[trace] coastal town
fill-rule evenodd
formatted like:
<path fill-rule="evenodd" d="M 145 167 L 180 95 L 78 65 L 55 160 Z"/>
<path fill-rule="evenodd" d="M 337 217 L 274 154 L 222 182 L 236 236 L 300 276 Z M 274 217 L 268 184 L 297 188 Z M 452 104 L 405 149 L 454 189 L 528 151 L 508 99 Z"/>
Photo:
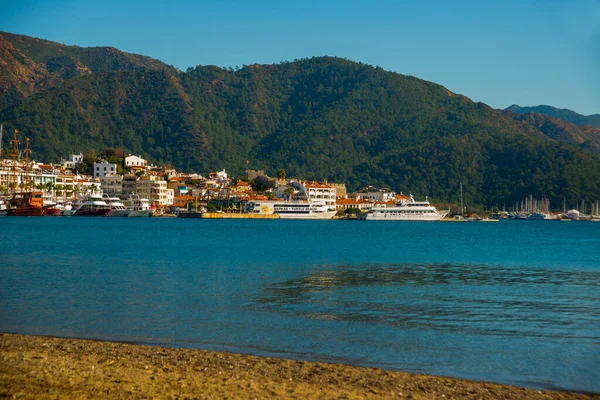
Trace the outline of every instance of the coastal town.
<path fill-rule="evenodd" d="M 559 213 L 550 213 L 548 199 L 537 200 L 530 197 L 515 205 L 512 212 L 498 211 L 490 215 L 466 215 L 463 203 L 452 214 L 450 209 L 439 210 L 426 199 L 418 201 L 409 195 L 371 186 L 349 193 L 344 183 L 288 178 L 282 168 L 271 178 L 262 170 L 246 169 L 244 177 L 234 178 L 224 170 L 211 172 L 205 175 L 184 173 L 170 167 L 153 165 L 141 156 L 121 154 L 121 163 L 109 162 L 97 156 L 93 163 L 92 174 L 85 174 L 80 166 L 84 161 L 84 154 L 72 154 L 55 164 L 29 160 L 27 147 L 22 158 L 2 159 L 0 165 L 1 213 L 6 215 L 107 216 L 175 216 L 193 218 L 264 218 L 323 219 L 342 218 L 392 220 L 447 221 L 495 221 L 499 219 L 578 220 L 600 221 L 598 203 L 593 203 L 589 214 L 573 209 Z"/>

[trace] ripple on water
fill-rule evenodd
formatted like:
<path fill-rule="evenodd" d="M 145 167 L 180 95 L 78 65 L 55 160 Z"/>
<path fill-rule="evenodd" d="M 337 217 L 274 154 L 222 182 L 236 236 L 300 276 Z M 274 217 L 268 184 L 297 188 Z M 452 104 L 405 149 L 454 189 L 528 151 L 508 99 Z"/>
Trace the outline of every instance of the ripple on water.
<path fill-rule="evenodd" d="M 315 272 L 296 278 L 266 285 L 254 302 L 255 306 L 314 319 L 381 324 L 405 329 L 446 330 L 482 335 L 513 336 L 529 336 L 600 343 L 600 333 L 592 327 L 600 325 L 600 275 L 592 271 L 575 271 L 549 270 L 527 267 L 520 268 L 514 267 L 441 263 L 437 264 L 376 264 L 325 266 L 310 269 Z"/>

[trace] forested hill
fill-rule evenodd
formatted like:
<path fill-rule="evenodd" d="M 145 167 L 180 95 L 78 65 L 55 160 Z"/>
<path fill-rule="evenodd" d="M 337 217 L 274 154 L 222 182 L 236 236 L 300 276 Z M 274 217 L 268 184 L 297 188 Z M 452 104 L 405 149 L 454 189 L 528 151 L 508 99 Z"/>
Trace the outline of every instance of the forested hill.
<path fill-rule="evenodd" d="M 68 46 L 58 43 L 22 35 L 13 34 L 0 31 L 0 110 L 12 105 L 33 94 L 62 83 L 66 80 L 74 77 L 96 73 L 103 73 L 128 70 L 164 70 L 172 68 L 161 62 L 145 56 L 126 53 L 111 47 L 97 47 L 87 48 L 75 46 Z"/>
<path fill-rule="evenodd" d="M 170 68 L 141 67 L 123 70 L 99 71 L 72 77 L 34 94 L 0 113 L 0 119 L 9 129 L 16 128 L 30 137 L 35 157 L 55 161 L 69 153 L 109 147 L 123 147 L 126 151 L 144 156 L 157 163 L 169 162 L 182 170 L 202 172 L 225 168 L 238 177 L 247 167 L 263 169 L 272 176 L 280 168 L 285 168 L 288 176 L 344 182 L 352 189 L 371 184 L 445 201 L 458 200 L 460 181 L 464 184 L 466 202 L 490 205 L 508 203 L 529 195 L 550 197 L 554 203 L 562 205 L 563 196 L 569 201 L 600 199 L 600 157 L 552 137 L 527 121 L 514 118 L 514 114 L 496 110 L 449 91 L 440 85 L 339 58 L 319 57 L 272 65 L 250 65 L 238 70 L 201 66 L 183 72 Z"/>
<path fill-rule="evenodd" d="M 506 110 L 516 112 L 514 113 L 521 114 L 534 113 L 541 114 L 552 117 L 558 118 L 576 125 L 587 125 L 600 128 L 600 114 L 596 114 L 585 116 L 568 109 L 561 109 L 550 106 L 544 105 L 529 107 L 521 107 L 515 104 L 507 108 Z"/>

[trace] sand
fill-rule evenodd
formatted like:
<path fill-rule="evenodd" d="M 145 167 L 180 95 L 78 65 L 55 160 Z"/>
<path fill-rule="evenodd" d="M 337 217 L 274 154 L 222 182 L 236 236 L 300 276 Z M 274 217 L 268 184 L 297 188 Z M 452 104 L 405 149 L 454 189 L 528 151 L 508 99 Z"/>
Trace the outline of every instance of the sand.
<path fill-rule="evenodd" d="M 0 334 L 0 398 L 39 399 L 228 399 L 396 399 L 452 399 L 456 398 L 485 399 L 599 399 L 600 395 L 526 389 L 505 385 L 395 372 L 336 364 L 309 362 L 199 350 L 156 347 L 100 341 Z"/>

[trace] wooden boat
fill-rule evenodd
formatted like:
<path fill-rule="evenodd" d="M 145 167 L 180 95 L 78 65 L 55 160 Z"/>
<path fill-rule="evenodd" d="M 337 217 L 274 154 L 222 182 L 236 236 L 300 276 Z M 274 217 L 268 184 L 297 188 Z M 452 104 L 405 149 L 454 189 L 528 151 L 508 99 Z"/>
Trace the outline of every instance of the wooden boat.
<path fill-rule="evenodd" d="M 17 192 L 13 196 L 9 201 L 11 207 L 10 207 L 6 216 L 41 216 L 45 215 L 45 212 L 43 204 L 43 192 Z"/>

